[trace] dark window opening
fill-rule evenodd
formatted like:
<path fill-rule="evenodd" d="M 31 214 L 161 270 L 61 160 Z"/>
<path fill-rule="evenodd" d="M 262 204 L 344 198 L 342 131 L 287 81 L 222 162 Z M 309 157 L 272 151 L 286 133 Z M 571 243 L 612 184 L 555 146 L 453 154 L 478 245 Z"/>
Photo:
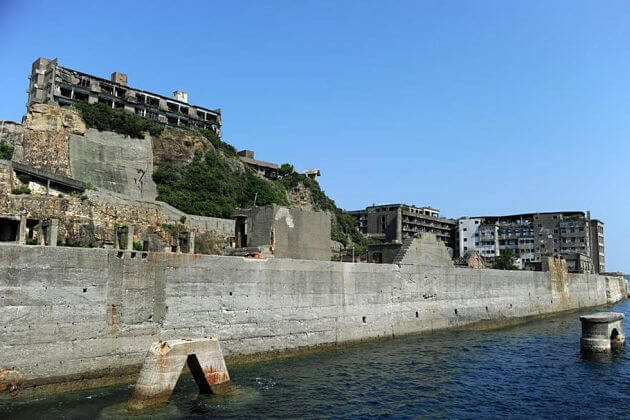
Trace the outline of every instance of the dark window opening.
<path fill-rule="evenodd" d="M 0 242 L 16 242 L 20 238 L 18 238 L 20 222 L 19 220 L 15 220 L 4 218 L 0 218 Z"/>
<path fill-rule="evenodd" d="M 86 102 L 88 101 L 89 95 L 86 93 L 78 91 L 75 91 L 74 94 L 74 98 L 79 101 Z"/>

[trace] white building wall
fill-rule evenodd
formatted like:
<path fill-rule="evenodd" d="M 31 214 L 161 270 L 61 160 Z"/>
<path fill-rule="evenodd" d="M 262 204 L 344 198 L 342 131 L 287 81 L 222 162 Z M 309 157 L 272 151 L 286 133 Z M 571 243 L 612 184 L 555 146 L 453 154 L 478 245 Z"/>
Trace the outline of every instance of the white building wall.
<path fill-rule="evenodd" d="M 458 220 L 459 256 L 460 258 L 468 251 L 479 249 L 479 237 L 477 236 L 479 227 L 483 220 L 479 218 L 463 218 Z"/>

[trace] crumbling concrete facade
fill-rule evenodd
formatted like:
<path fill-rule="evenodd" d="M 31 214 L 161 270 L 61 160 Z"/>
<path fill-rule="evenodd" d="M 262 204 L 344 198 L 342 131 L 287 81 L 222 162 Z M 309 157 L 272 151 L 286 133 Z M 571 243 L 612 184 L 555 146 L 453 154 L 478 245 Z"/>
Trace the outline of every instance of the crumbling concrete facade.
<path fill-rule="evenodd" d="M 330 242 L 330 235 L 331 223 L 330 214 L 326 212 L 318 212 L 296 208 L 288 208 L 275 205 L 237 210 L 235 229 L 236 242 L 238 247 L 261 247 L 264 255 L 268 252 L 272 257 L 314 260 L 330 261 L 331 257 Z"/>
<path fill-rule="evenodd" d="M 231 244 L 235 225 L 234 220 L 188 215 L 165 203 L 133 200 L 125 196 L 104 191 L 86 190 L 82 183 L 40 170 L 30 170 L 31 176 L 22 182 L 18 176 L 23 165 L 0 160 L 0 242 L 15 242 L 35 244 L 80 246 L 87 247 L 105 247 L 151 251 L 193 252 L 211 254 L 221 254 L 224 247 Z M 118 234 L 122 227 L 127 233 L 125 241 L 120 242 Z M 56 240 L 51 240 L 53 232 L 58 236 Z M 18 236 L 20 229 L 24 230 L 23 234 Z"/>
<path fill-rule="evenodd" d="M 78 102 L 101 103 L 111 108 L 120 109 L 175 127 L 198 127 L 212 130 L 219 135 L 221 134 L 221 110 L 205 108 L 188 103 L 188 96 L 185 92 L 175 91 L 172 97 L 167 97 L 128 86 L 128 80 L 126 75 L 115 71 L 109 80 L 60 66 L 57 59 L 38 58 L 33 64 L 31 74 L 29 78 L 28 99 L 28 107 L 34 104 L 47 104 L 70 105 Z"/>

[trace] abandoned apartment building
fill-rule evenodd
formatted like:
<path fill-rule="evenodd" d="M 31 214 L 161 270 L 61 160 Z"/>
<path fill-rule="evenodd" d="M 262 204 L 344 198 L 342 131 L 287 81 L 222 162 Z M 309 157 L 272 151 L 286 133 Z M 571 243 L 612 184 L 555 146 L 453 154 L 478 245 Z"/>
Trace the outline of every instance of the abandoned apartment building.
<path fill-rule="evenodd" d="M 379 241 L 381 243 L 369 245 L 368 250 L 368 262 L 387 263 L 393 262 L 394 258 L 407 239 L 412 239 L 423 233 L 431 233 L 449 249 L 454 248 L 454 231 L 456 224 L 456 220 L 440 217 L 439 210 L 428 206 L 420 207 L 403 204 L 386 204 L 384 205 L 375 205 L 368 207 L 364 210 L 351 211 L 350 214 L 354 215 L 358 220 L 359 225 L 358 229 L 365 237 Z"/>
<path fill-rule="evenodd" d="M 499 216 L 464 217 L 457 220 L 457 228 L 456 255 L 461 256 L 470 251 L 477 251 L 491 265 L 503 250 L 510 249 L 515 257 L 519 268 L 539 271 L 545 256 L 549 255 L 560 254 L 566 262 L 569 270 L 573 272 L 605 272 L 604 237 L 603 221 L 591 219 L 590 212 L 576 211 L 527 213 Z"/>
<path fill-rule="evenodd" d="M 111 80 L 105 79 L 58 65 L 57 59 L 38 58 L 33 64 L 29 82 L 27 106 L 38 103 L 47 104 L 69 105 L 79 102 L 86 102 L 92 104 L 101 103 L 115 109 L 122 109 L 140 116 L 174 127 L 195 127 L 209 129 L 220 135 L 222 122 L 220 109 L 210 109 L 194 105 L 188 104 L 188 93 L 181 91 L 173 91 L 172 98 L 128 86 L 128 78 L 126 74 L 117 72 L 112 73 Z"/>

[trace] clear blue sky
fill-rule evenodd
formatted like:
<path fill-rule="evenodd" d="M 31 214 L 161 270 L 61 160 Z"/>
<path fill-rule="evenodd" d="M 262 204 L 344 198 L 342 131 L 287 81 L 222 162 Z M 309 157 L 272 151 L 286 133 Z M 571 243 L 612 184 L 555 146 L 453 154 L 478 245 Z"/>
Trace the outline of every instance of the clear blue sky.
<path fill-rule="evenodd" d="M 164 94 L 180 88 L 189 92 L 191 103 L 223 109 L 224 138 L 239 148 L 251 148 L 263 160 L 294 163 L 297 169 L 321 168 L 321 186 L 344 209 L 358 209 L 374 203 L 400 202 L 437 207 L 447 216 L 562 210 L 587 210 L 605 222 L 607 269 L 629 271 L 630 210 L 627 185 L 630 154 L 630 3 L 626 1 L 339 1 L 26 1 L 0 0 L 0 78 L 2 85 L 0 119 L 19 120 L 23 116 L 30 65 L 38 56 L 58 57 L 61 64 L 107 78 L 113 70 L 128 73 L 130 85 Z"/>

